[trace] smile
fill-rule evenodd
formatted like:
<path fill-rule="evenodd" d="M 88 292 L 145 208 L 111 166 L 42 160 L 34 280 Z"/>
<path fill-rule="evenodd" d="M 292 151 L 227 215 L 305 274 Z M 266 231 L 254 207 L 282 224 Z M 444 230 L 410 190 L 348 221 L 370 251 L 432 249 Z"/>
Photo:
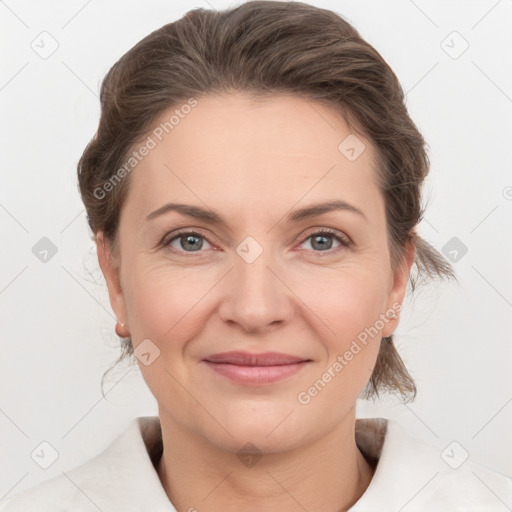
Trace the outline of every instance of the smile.
<path fill-rule="evenodd" d="M 242 385 L 259 385 L 270 384 L 282 380 L 295 374 L 307 365 L 311 360 L 290 355 L 272 352 L 257 354 L 253 354 L 245 352 L 225 352 L 227 353 L 215 354 L 207 357 L 204 361 L 208 367 L 225 378 Z"/>

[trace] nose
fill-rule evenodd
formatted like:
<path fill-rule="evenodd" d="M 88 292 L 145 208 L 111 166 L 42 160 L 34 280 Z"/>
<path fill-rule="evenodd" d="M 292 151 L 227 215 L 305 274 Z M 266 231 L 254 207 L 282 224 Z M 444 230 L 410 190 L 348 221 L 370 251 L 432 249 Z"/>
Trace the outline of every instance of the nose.
<path fill-rule="evenodd" d="M 294 313 L 293 299 L 294 295 L 286 284 L 285 271 L 276 259 L 272 255 L 270 250 L 263 250 L 253 261 L 254 255 L 247 257 L 243 250 L 249 246 L 242 246 L 235 256 L 232 270 L 224 281 L 222 302 L 219 307 L 219 314 L 222 320 L 229 323 L 236 324 L 246 332 L 264 332 L 290 321 Z M 250 247 L 250 251 L 254 251 L 254 247 Z"/>

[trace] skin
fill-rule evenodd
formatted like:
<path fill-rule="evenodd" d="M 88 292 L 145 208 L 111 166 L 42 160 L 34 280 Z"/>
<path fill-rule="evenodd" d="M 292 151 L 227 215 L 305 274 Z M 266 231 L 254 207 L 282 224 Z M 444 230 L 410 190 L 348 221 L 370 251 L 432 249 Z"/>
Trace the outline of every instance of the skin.
<path fill-rule="evenodd" d="M 118 333 L 131 336 L 135 350 L 147 338 L 161 353 L 149 366 L 137 361 L 146 383 L 157 400 L 165 449 L 157 470 L 163 486 L 177 510 L 224 511 L 313 510 L 331 512 L 349 509 L 369 486 L 374 471 L 355 443 L 355 405 L 373 370 L 382 336 L 388 336 L 398 327 L 399 313 L 307 404 L 301 404 L 296 396 L 311 387 L 364 329 L 374 325 L 379 316 L 403 300 L 414 255 L 414 246 L 407 246 L 401 266 L 393 273 L 388 246 L 384 202 L 376 183 L 374 147 L 362 135 L 356 134 L 367 147 L 355 161 L 349 161 L 337 148 L 348 135 L 355 133 L 338 113 L 318 103 L 287 95 L 256 100 L 241 92 L 207 96 L 132 170 L 129 194 L 121 212 L 119 231 L 120 261 L 116 261 L 101 232 L 97 236 L 98 259 L 108 287 L 111 305 L 118 319 L 127 323 Z M 278 351 L 312 360 L 299 373 L 275 383 L 257 387 L 234 383 L 212 371 L 203 361 L 210 354 L 238 349 L 255 353 Z M 149 221 L 146 216 L 170 201 L 206 207 L 225 217 L 228 228 L 171 212 Z M 291 210 L 318 203 L 341 199 L 363 211 L 365 217 L 347 210 L 333 211 L 295 223 L 285 221 Z M 250 235 L 264 250 L 256 260 L 249 264 L 235 250 Z M 253 467 L 245 466 L 236 454 L 249 441 L 263 455 Z M 315 243 L 314 234 L 329 228 L 353 241 L 348 248 L 329 235 L 323 246 Z M 191 242 L 203 246 L 195 250 L 183 238 L 174 238 L 177 228 L 191 228 L 202 235 Z M 168 119 L 175 106 L 160 117 L 154 125 Z M 171 241 L 175 252 L 158 244 Z"/>

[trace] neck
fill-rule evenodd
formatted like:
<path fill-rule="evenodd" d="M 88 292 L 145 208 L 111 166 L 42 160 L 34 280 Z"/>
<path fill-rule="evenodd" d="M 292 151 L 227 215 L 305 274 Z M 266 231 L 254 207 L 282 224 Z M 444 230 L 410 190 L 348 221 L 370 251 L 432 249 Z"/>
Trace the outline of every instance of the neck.
<path fill-rule="evenodd" d="M 162 429 L 164 450 L 157 469 L 162 484 L 169 498 L 178 511 L 200 510 L 204 512 L 246 510 L 251 512 L 311 510 L 320 510 L 324 512 L 338 512 L 348 510 L 362 495 L 370 483 L 374 470 L 358 449 L 355 440 L 355 410 L 345 421 L 327 435 L 297 449 L 276 453 L 265 453 L 252 467 L 245 467 L 233 453 L 225 451 L 178 425 L 167 417 L 160 416 Z"/>

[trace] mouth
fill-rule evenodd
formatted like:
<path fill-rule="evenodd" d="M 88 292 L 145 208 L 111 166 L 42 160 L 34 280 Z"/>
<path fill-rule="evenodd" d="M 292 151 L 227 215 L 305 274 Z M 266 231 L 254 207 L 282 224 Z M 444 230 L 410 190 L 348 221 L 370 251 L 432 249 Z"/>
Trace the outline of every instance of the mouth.
<path fill-rule="evenodd" d="M 308 364 L 312 360 L 292 355 L 274 352 L 259 353 L 237 352 L 225 352 L 211 355 L 204 359 L 205 364 L 218 374 L 236 383 L 246 385 L 260 385 L 273 383 L 289 377 L 297 373 Z"/>

